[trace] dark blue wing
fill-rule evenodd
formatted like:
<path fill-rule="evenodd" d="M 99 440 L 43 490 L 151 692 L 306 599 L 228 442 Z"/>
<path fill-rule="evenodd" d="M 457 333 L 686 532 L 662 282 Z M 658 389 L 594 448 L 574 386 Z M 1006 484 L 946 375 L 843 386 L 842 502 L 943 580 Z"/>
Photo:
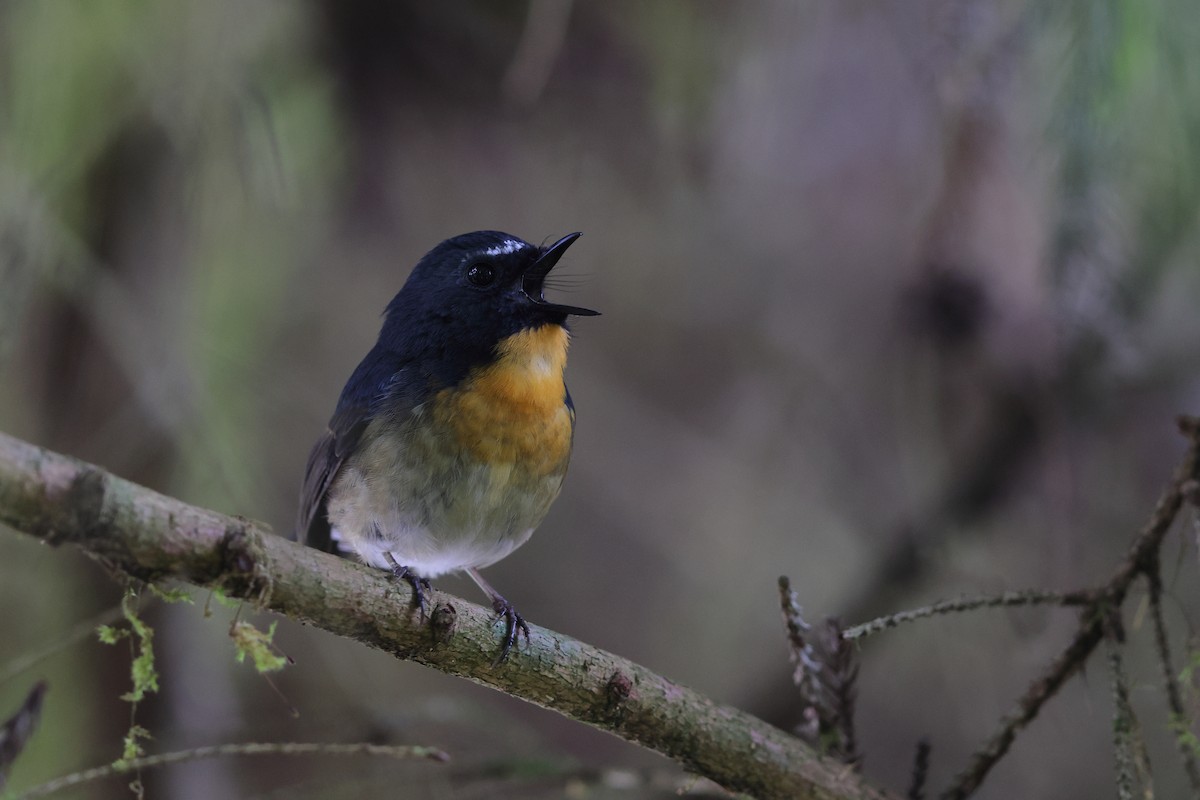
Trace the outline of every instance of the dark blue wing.
<path fill-rule="evenodd" d="M 358 447 L 364 429 L 386 401 L 392 414 L 396 412 L 396 405 L 406 405 L 411 409 L 418 384 L 404 362 L 399 357 L 375 346 L 357 367 L 344 388 L 327 430 L 314 446 L 308 458 L 294 535 L 297 540 L 322 550 L 336 552 L 325 510 L 327 494 L 345 460 Z"/>

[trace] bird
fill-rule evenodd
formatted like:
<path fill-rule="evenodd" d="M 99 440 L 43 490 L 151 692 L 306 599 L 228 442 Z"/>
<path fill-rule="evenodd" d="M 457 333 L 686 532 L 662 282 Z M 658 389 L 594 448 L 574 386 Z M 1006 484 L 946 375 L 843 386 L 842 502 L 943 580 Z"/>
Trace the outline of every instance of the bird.
<path fill-rule="evenodd" d="M 573 446 L 576 413 L 564 376 L 569 340 L 568 317 L 598 316 L 595 310 L 547 301 L 543 293 L 547 276 L 581 234 L 571 233 L 544 247 L 500 231 L 478 231 L 449 238 L 423 256 L 385 310 L 378 339 L 347 380 L 324 434 L 316 442 L 307 461 L 294 538 L 322 550 L 356 557 L 412 585 L 414 605 L 424 619 L 429 580 L 464 570 L 485 594 L 505 628 L 497 663 L 504 661 L 521 634 L 530 637 L 526 619 L 479 573 L 526 543 L 560 493 Z"/>

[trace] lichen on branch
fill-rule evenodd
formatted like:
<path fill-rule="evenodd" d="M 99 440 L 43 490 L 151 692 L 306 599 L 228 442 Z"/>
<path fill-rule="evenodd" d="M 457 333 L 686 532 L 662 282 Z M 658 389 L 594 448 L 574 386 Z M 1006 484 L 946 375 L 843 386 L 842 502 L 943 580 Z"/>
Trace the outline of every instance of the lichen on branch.
<path fill-rule="evenodd" d="M 257 523 L 189 505 L 117 477 L 99 468 L 0 434 L 0 523 L 53 544 L 74 545 L 110 568 L 151 583 L 171 578 L 206 587 L 412 661 L 492 687 L 662 753 L 691 770 L 730 789 L 763 798 L 788 798 L 885 800 L 889 795 L 870 786 L 843 765 L 824 760 L 797 738 L 739 710 L 715 702 L 623 658 L 532 624 L 529 640 L 500 667 L 492 666 L 499 634 L 491 611 L 436 590 L 428 594 L 433 611 L 426 621 L 411 613 L 410 589 L 377 571 L 277 537 Z"/>

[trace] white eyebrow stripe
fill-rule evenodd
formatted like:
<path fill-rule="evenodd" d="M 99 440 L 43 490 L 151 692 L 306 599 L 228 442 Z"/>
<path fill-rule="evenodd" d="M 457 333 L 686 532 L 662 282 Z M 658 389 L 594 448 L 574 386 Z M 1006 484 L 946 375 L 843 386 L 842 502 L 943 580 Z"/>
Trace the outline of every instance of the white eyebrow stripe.
<path fill-rule="evenodd" d="M 528 247 L 526 243 L 511 239 L 506 239 L 500 244 L 487 249 L 484 253 L 490 256 L 504 255 L 513 253 Z"/>

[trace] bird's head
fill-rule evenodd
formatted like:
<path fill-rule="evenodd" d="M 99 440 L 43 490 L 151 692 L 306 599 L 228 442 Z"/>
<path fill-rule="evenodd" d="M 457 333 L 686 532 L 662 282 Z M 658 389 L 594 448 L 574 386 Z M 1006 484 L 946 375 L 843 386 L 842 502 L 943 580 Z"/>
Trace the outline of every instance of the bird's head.
<path fill-rule="evenodd" d="M 380 342 L 394 349 L 430 355 L 431 350 L 445 348 L 477 359 L 511 336 L 522 331 L 552 325 L 564 327 L 569 316 L 593 316 L 600 313 L 590 309 L 546 301 L 543 291 L 546 277 L 581 234 L 572 232 L 547 246 L 537 246 L 512 235 L 496 231 L 480 231 L 461 235 L 442 242 L 419 261 L 404 286 L 388 306 Z"/>

